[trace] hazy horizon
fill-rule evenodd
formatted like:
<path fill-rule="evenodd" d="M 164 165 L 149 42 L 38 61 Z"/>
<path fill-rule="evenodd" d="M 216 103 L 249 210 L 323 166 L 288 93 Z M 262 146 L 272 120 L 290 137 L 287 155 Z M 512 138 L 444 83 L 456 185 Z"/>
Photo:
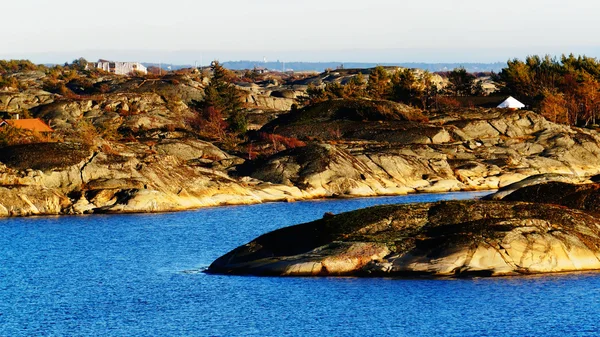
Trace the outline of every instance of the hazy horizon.
<path fill-rule="evenodd" d="M 504 63 L 508 60 L 516 58 L 523 59 L 529 55 L 549 55 L 558 57 L 565 54 L 585 55 L 595 57 L 600 54 L 600 47 L 596 48 L 574 48 L 567 50 L 540 49 L 531 51 L 511 50 L 507 49 L 499 50 L 476 50 L 456 52 L 449 51 L 431 50 L 346 50 L 324 52 L 312 51 L 260 53 L 256 52 L 206 51 L 199 50 L 171 51 L 149 50 L 96 50 L 63 52 L 17 53 L 0 53 L 0 59 L 26 59 L 38 64 L 62 64 L 82 57 L 90 61 L 102 59 L 151 63 L 159 63 L 187 65 L 208 65 L 212 60 L 227 61 L 239 61 L 300 62 L 380 63 L 427 63 L 431 64 L 448 63 Z"/>
<path fill-rule="evenodd" d="M 222 0 L 219 5 L 189 0 L 172 0 L 168 4 L 155 0 L 130 0 L 124 5 L 122 1 L 105 0 L 100 3 L 89 3 L 72 0 L 43 1 L 39 0 L 22 0 L 5 3 L 3 9 L 7 14 L 0 23 L 4 36 L 0 59 L 29 59 L 37 63 L 63 63 L 81 57 L 91 60 L 102 58 L 119 60 L 184 64 L 206 64 L 215 59 L 223 61 L 250 60 L 321 62 L 358 62 L 493 63 L 534 54 L 542 55 L 583 54 L 593 57 L 600 57 L 600 43 L 596 37 L 600 30 L 595 21 L 595 14 L 600 12 L 600 1 L 583 0 L 572 6 L 556 0 L 507 0 L 500 5 L 471 0 L 452 2 L 437 0 L 422 0 L 408 3 L 389 0 L 360 1 L 356 0 L 306 0 L 302 2 L 285 2 L 274 0 Z"/>

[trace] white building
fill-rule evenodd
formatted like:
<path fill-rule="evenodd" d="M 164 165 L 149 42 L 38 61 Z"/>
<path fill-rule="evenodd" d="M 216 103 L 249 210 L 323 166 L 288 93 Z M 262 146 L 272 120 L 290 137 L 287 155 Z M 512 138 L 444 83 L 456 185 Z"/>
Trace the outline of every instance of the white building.
<path fill-rule="evenodd" d="M 510 109 L 514 110 L 523 108 L 526 106 L 511 96 L 505 100 L 496 107 L 499 108 L 503 108 Z"/>
<path fill-rule="evenodd" d="M 116 62 L 104 60 L 100 60 L 94 64 L 95 68 L 120 75 L 129 75 L 136 71 L 147 75 L 147 68 L 138 62 Z"/>

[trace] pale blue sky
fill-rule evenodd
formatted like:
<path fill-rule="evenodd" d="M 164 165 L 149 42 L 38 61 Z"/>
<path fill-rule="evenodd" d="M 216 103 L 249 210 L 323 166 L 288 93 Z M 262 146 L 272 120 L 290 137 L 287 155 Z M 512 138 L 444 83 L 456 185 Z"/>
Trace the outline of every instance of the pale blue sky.
<path fill-rule="evenodd" d="M 182 63 L 214 59 L 261 59 L 293 61 L 436 62 L 481 62 L 504 61 L 510 57 L 523 57 L 528 54 L 584 53 L 595 57 L 600 56 L 600 25 L 595 21 L 600 12 L 600 1 L 514 0 L 495 1 L 467 0 L 422 0 L 408 1 L 374 0 L 365 1 L 351 0 L 226 0 L 214 1 L 172 0 L 168 1 L 146 0 L 102 0 L 98 1 L 66 0 L 12 0 L 2 4 L 0 58 L 30 58 L 37 62 L 65 62 L 81 56 L 91 59 L 102 57 Z"/>

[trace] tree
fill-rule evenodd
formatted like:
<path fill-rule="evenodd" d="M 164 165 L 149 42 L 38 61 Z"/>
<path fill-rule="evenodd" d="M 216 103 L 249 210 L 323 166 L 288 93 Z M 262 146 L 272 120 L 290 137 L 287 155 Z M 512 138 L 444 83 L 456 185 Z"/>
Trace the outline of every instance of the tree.
<path fill-rule="evenodd" d="M 576 57 L 572 53 L 568 56 L 563 55 L 560 59 L 550 57 L 528 56 L 524 62 L 517 59 L 509 60 L 506 67 L 494 78 L 502 87 L 502 92 L 517 97 L 525 103 L 535 107 L 539 107 L 541 113 L 551 120 L 561 123 L 578 124 L 595 124 L 600 108 L 600 62 L 594 58 L 583 56 Z"/>
<path fill-rule="evenodd" d="M 74 69 L 82 71 L 85 70 L 88 66 L 88 62 L 85 58 L 81 57 L 80 58 L 72 61 L 71 66 Z"/>
<path fill-rule="evenodd" d="M 456 68 L 449 73 L 448 78 L 449 82 L 448 90 L 452 95 L 457 96 L 466 96 L 471 95 L 474 85 L 475 80 L 475 76 L 467 72 L 464 67 L 459 67 L 461 68 Z"/>
<path fill-rule="evenodd" d="M 538 91 L 534 84 L 533 74 L 527 64 L 522 61 L 517 59 L 507 61 L 507 67 L 502 69 L 502 71 L 492 78 L 501 86 L 501 92 L 507 95 L 513 96 L 524 102 L 527 105 L 533 106 L 537 95 Z"/>
<path fill-rule="evenodd" d="M 377 66 L 370 72 L 367 87 L 367 92 L 371 97 L 379 99 L 384 98 L 388 95 L 389 89 L 389 77 L 386 70 L 381 66 Z"/>
<path fill-rule="evenodd" d="M 366 93 L 365 92 L 365 81 L 364 77 L 361 73 L 356 74 L 358 75 L 353 76 L 343 88 L 343 96 L 347 98 L 357 98 L 364 97 Z"/>
<path fill-rule="evenodd" d="M 600 82 L 586 72 L 582 72 L 580 82 L 575 93 L 577 104 L 581 118 L 587 126 L 588 123 L 596 124 L 596 119 L 600 110 Z"/>
<path fill-rule="evenodd" d="M 540 108 L 540 113 L 547 119 L 555 123 L 569 124 L 569 110 L 567 106 L 567 102 L 565 99 L 564 94 L 554 91 L 548 90 L 544 92 L 544 98 L 541 103 Z"/>
<path fill-rule="evenodd" d="M 238 133 L 242 133 L 246 131 L 247 125 L 246 115 L 242 110 L 241 96 L 239 92 L 232 83 L 234 76 L 217 61 L 213 61 L 211 67 L 213 74 L 208 86 L 205 89 L 205 97 L 204 101 L 200 106 L 205 112 L 209 109 L 213 109 L 219 114 L 224 115 L 228 123 L 230 131 Z"/>
<path fill-rule="evenodd" d="M 427 71 L 425 71 L 421 76 L 420 80 L 422 88 L 421 93 L 420 99 L 423 109 L 427 109 L 431 107 L 436 101 L 440 90 L 437 85 L 433 82 L 433 78 L 432 74 Z"/>
<path fill-rule="evenodd" d="M 394 74 L 391 79 L 390 99 L 395 101 L 413 105 L 423 105 L 422 99 L 424 96 L 426 86 L 425 81 L 430 80 L 429 72 L 421 76 L 417 77 L 412 69 L 402 69 Z"/>

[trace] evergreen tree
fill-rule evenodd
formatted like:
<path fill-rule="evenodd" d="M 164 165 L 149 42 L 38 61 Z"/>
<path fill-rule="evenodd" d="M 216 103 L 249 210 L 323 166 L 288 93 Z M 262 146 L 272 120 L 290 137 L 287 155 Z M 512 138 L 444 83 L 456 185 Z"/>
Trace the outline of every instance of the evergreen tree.
<path fill-rule="evenodd" d="M 205 112 L 210 108 L 214 109 L 218 114 L 222 114 L 227 120 L 229 130 L 234 132 L 241 133 L 245 132 L 247 128 L 246 114 L 242 110 L 242 104 L 239 92 L 232 83 L 233 75 L 217 61 L 214 61 L 211 66 L 213 74 L 209 84 L 205 89 L 205 97 L 204 102 L 200 105 Z"/>
<path fill-rule="evenodd" d="M 450 83 L 448 87 L 448 91 L 455 96 L 466 96 L 471 95 L 474 86 L 475 76 L 467 72 L 464 67 L 459 67 L 461 68 L 456 68 L 449 73 L 448 78 Z"/>
<path fill-rule="evenodd" d="M 390 99 L 395 101 L 400 102 L 407 104 L 413 104 L 418 101 L 422 90 L 421 86 L 417 83 L 418 81 L 413 71 L 407 68 L 399 71 L 394 74 L 391 79 Z"/>
<path fill-rule="evenodd" d="M 343 88 L 343 96 L 347 98 L 357 98 L 364 97 L 366 93 L 365 92 L 365 81 L 364 77 L 361 73 L 356 74 L 358 75 L 353 76 Z"/>
<path fill-rule="evenodd" d="M 381 66 L 377 66 L 370 72 L 367 87 L 367 91 L 370 96 L 377 99 L 381 99 L 387 97 L 389 90 L 389 77 L 387 71 Z"/>

